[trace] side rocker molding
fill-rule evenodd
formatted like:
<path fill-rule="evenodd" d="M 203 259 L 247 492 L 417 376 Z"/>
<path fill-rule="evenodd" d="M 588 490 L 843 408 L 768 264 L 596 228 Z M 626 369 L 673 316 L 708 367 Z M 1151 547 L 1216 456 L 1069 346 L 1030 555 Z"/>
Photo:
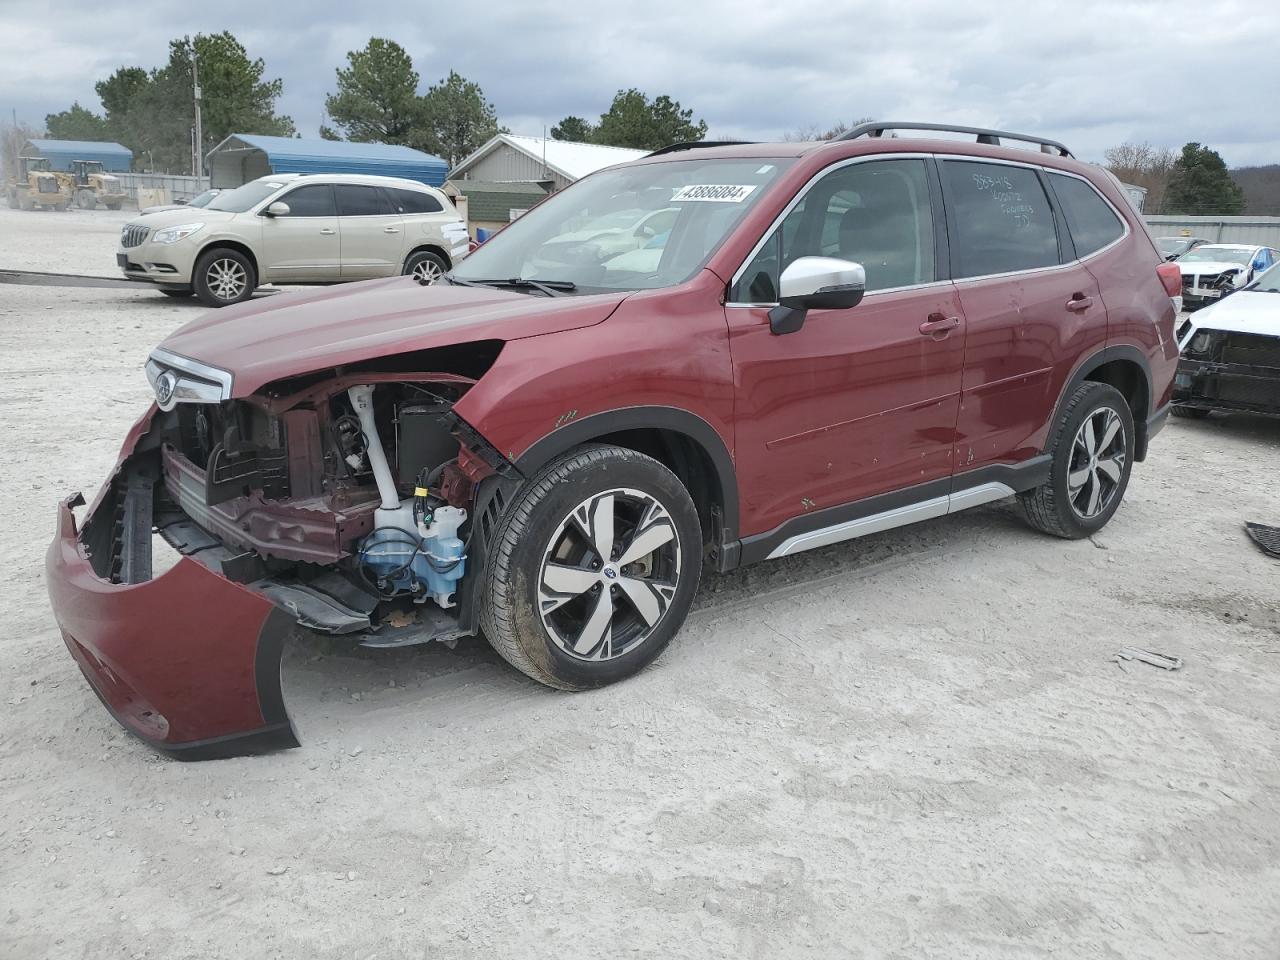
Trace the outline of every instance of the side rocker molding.
<path fill-rule="evenodd" d="M 660 406 L 635 406 L 594 414 L 571 422 L 542 437 L 517 458 L 514 465 L 522 476 L 529 477 L 552 459 L 577 446 L 607 435 L 630 430 L 657 429 L 683 434 L 703 450 L 713 465 L 720 490 L 723 515 L 719 523 L 718 568 L 723 572 L 736 566 L 739 523 L 739 497 L 734 463 L 722 437 L 710 424 L 695 414 L 680 408 Z"/>

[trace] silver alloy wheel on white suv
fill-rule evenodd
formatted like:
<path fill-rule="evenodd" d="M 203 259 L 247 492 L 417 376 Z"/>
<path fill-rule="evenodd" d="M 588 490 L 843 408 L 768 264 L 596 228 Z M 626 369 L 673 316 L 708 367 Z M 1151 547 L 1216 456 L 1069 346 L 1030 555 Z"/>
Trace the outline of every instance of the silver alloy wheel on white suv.
<path fill-rule="evenodd" d="M 247 274 L 242 265 L 236 261 L 228 258 L 221 258 L 210 263 L 206 273 L 206 281 L 210 289 L 218 299 L 230 302 L 240 298 L 243 294 L 248 281 Z"/>
<path fill-rule="evenodd" d="M 423 259 L 414 265 L 412 269 L 412 276 L 420 283 L 427 285 L 435 283 L 443 276 L 444 272 L 437 263 L 429 259 Z"/>

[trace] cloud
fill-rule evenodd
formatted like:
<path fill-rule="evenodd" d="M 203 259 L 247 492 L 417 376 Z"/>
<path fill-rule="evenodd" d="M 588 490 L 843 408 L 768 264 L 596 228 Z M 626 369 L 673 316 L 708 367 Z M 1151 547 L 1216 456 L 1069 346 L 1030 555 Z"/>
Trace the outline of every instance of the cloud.
<path fill-rule="evenodd" d="M 1280 86 L 1280 60 L 1271 48 L 1280 30 L 1280 7 L 1236 1 L 1072 2 L 1045 0 L 980 6 L 935 0 L 859 3 L 842 0 L 792 0 L 785 4 L 740 0 L 648 0 L 643 4 L 531 4 L 524 0 L 491 0 L 461 7 L 411 2 L 315 0 L 304 7 L 225 0 L 216 5 L 149 3 L 146 16 L 129 16 L 96 0 L 59 0 L 34 24 L 29 5 L 0 0 L 0 109 L 12 107 L 31 124 L 75 101 L 97 107 L 92 84 L 123 64 L 157 65 L 165 60 L 171 37 L 230 28 L 286 87 L 280 106 L 307 136 L 322 123 L 323 101 L 347 52 L 375 35 L 393 37 L 411 52 L 426 87 L 454 69 L 479 83 L 513 131 L 537 134 L 569 113 L 594 119 L 622 87 L 669 94 L 709 122 L 712 136 L 774 140 L 790 129 L 866 116 L 972 123 L 1043 134 L 1069 143 L 1081 157 L 1098 158 L 1107 146 L 1129 139 L 1176 147 L 1191 139 L 1214 145 L 1232 166 L 1280 159 L 1280 123 L 1267 101 Z"/>

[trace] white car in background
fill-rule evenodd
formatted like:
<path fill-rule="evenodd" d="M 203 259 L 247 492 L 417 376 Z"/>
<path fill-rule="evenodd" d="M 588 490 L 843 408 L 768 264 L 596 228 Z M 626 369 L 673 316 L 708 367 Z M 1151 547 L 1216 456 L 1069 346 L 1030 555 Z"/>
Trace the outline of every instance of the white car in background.
<path fill-rule="evenodd" d="M 139 211 L 140 215 L 145 215 L 182 209 L 203 208 L 224 191 L 217 188 L 206 190 L 189 200 L 180 200 L 172 204 L 156 205 L 144 208 Z"/>
<path fill-rule="evenodd" d="M 1173 415 L 1189 418 L 1204 418 L 1212 410 L 1239 411 L 1280 416 L 1280 264 L 1265 272 L 1243 289 L 1232 293 L 1188 318 L 1178 330 L 1180 357 L 1173 390 Z"/>
<path fill-rule="evenodd" d="M 1221 298 L 1226 291 L 1242 288 L 1280 259 L 1275 250 L 1259 245 L 1215 243 L 1197 246 L 1178 257 L 1176 261 L 1181 269 L 1184 308 L 1194 309 Z"/>
<path fill-rule="evenodd" d="M 466 225 L 444 193 L 415 181 L 380 176 L 283 174 L 264 177 L 215 196 L 200 210 L 186 206 L 134 218 L 123 227 L 116 262 L 126 278 L 154 284 L 165 294 L 176 297 L 196 296 L 208 306 L 220 307 L 248 299 L 260 284 L 325 284 L 406 274 L 431 284 L 471 251 Z"/>

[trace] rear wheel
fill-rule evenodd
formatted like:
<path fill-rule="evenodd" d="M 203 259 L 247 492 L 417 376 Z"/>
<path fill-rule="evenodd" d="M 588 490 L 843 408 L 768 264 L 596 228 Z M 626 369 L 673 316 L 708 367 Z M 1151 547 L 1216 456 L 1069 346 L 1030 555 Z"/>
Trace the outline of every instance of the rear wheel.
<path fill-rule="evenodd" d="M 1208 417 L 1211 411 L 1204 408 L 1192 407 L 1175 404 L 1171 408 L 1171 414 L 1175 417 L 1189 419 L 1204 419 Z"/>
<path fill-rule="evenodd" d="M 438 255 L 429 251 L 418 251 L 410 256 L 405 262 L 403 274 L 413 276 L 420 284 L 429 285 L 438 282 L 447 271 L 448 267 L 444 260 Z"/>
<path fill-rule="evenodd" d="M 547 685 L 572 690 L 597 687 L 632 676 L 656 658 L 680 628 L 691 605 L 701 572 L 702 540 L 698 515 L 687 490 L 665 466 L 642 454 L 621 447 L 594 445 L 569 452 L 544 468 L 510 507 L 494 533 L 485 576 L 481 618 L 484 633 L 499 654 L 519 670 Z"/>
<path fill-rule="evenodd" d="M 1105 526 L 1118 508 L 1128 483 L 1133 460 L 1135 435 L 1132 413 L 1123 395 L 1109 384 L 1086 382 L 1078 387 L 1067 402 L 1056 427 L 1050 449 L 1053 459 L 1049 482 L 1019 496 L 1029 525 L 1046 533 L 1069 539 L 1088 537 Z"/>
<path fill-rule="evenodd" d="M 97 201 L 95 196 L 92 191 L 86 188 L 83 188 L 76 191 L 75 198 L 76 205 L 81 209 L 87 209 L 91 210 L 95 208 Z"/>
<path fill-rule="evenodd" d="M 193 284 L 196 295 L 208 306 L 219 307 L 241 302 L 251 296 L 257 284 L 256 272 L 249 258 L 235 249 L 217 248 L 206 252 L 198 259 L 193 276 Z"/>

